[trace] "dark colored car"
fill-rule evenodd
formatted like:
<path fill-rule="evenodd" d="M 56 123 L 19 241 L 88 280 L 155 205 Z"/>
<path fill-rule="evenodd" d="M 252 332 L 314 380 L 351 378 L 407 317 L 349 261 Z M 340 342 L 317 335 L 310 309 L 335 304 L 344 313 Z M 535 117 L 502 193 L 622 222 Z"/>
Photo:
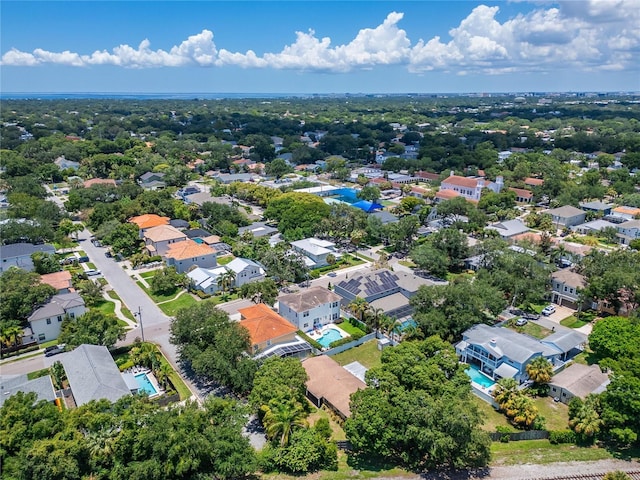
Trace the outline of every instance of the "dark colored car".
<path fill-rule="evenodd" d="M 89 262 L 89 257 L 87 256 L 82 256 L 78 258 L 78 262 L 83 263 Z"/>
<path fill-rule="evenodd" d="M 113 256 L 111 252 L 110 251 L 106 251 L 105 253 L 105 257 L 110 258 L 114 257 Z"/>
<path fill-rule="evenodd" d="M 523 318 L 529 320 L 537 320 L 540 318 L 540 314 L 534 313 L 528 313 L 526 312 L 521 315 L 522 317 Z"/>
<path fill-rule="evenodd" d="M 65 351 L 66 344 L 60 344 L 58 345 L 52 346 L 45 348 L 45 356 L 47 357 L 62 353 Z"/>

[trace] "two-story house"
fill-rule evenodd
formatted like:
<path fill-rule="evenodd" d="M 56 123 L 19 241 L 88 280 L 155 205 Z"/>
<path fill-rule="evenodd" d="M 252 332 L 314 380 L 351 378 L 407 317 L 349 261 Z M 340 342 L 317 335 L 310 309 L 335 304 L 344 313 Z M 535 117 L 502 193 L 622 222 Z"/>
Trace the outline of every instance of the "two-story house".
<path fill-rule="evenodd" d="M 213 268 L 217 266 L 217 251 L 204 243 L 198 243 L 192 240 L 187 240 L 169 244 L 166 252 L 164 255 L 167 265 L 175 267 L 178 273 L 183 273 L 195 266 L 206 268 Z"/>
<path fill-rule="evenodd" d="M 295 342 L 296 336 L 297 328 L 281 316 L 276 313 L 264 304 L 257 304 L 250 307 L 238 309 L 241 316 L 240 325 L 248 330 L 250 337 L 251 349 L 250 353 L 254 355 L 258 354 L 273 346 Z"/>
<path fill-rule="evenodd" d="M 265 271 L 263 266 L 257 262 L 253 260 L 245 258 L 236 258 L 224 266 L 229 271 L 233 271 L 235 275 L 234 284 L 238 288 L 247 283 L 263 280 L 265 277 Z"/>
<path fill-rule="evenodd" d="M 41 275 L 40 279 L 42 283 L 47 284 L 51 286 L 56 289 L 58 293 L 69 293 L 73 291 L 72 278 L 71 273 L 67 270 L 61 270 L 63 271 L 46 274 Z"/>
<path fill-rule="evenodd" d="M 291 242 L 291 245 L 295 251 L 304 256 L 305 262 L 310 268 L 318 268 L 328 265 L 327 258 L 329 255 L 333 255 L 335 259 L 341 258 L 341 254 L 335 251 L 335 243 L 313 237 L 297 241 Z"/>
<path fill-rule="evenodd" d="M 183 242 L 187 240 L 187 236 L 179 230 L 169 225 L 160 225 L 147 229 L 144 233 L 144 239 L 147 249 L 151 255 L 165 255 L 171 245 L 179 242 Z"/>
<path fill-rule="evenodd" d="M 640 220 L 630 220 L 616 226 L 618 232 L 618 236 L 620 243 L 624 245 L 628 245 L 634 240 L 640 239 Z"/>
<path fill-rule="evenodd" d="M 131 223 L 135 224 L 139 229 L 139 237 L 142 239 L 147 230 L 159 226 L 164 225 L 168 225 L 170 221 L 169 217 L 164 217 L 154 214 L 146 214 L 142 215 L 133 217 L 128 220 Z"/>
<path fill-rule="evenodd" d="M 577 309 L 579 305 L 579 291 L 586 287 L 586 280 L 584 276 L 568 269 L 563 269 L 552 273 L 551 277 L 552 293 L 552 302 L 566 307 Z"/>
<path fill-rule="evenodd" d="M 315 286 L 296 293 L 283 295 L 278 298 L 279 302 L 279 313 L 300 330 L 307 332 L 327 324 L 334 322 L 340 318 L 340 306 L 341 298 L 340 296 L 321 286 Z"/>
<path fill-rule="evenodd" d="M 265 270 L 260 264 L 252 260 L 243 258 L 236 258 L 226 265 L 213 268 L 196 268 L 188 272 L 187 276 L 190 280 L 192 287 L 207 294 L 212 295 L 221 290 L 218 281 L 221 276 L 226 274 L 231 270 L 235 275 L 232 287 L 237 288 L 247 283 L 263 280 L 265 277 Z"/>
<path fill-rule="evenodd" d="M 45 304 L 35 310 L 27 319 L 29 323 L 34 338 L 32 339 L 40 343 L 56 339 L 60 334 L 62 321 L 67 317 L 72 318 L 76 318 L 84 314 L 86 310 L 84 301 L 78 293 L 74 292 L 55 295 Z"/>
<path fill-rule="evenodd" d="M 165 174 L 160 172 L 147 172 L 139 177 L 139 182 L 141 187 L 147 190 L 156 190 L 165 188 L 166 184 L 164 180 Z"/>
<path fill-rule="evenodd" d="M 543 213 L 550 215 L 554 224 L 557 228 L 564 227 L 570 227 L 584 223 L 586 218 L 586 212 L 570 205 L 566 205 L 561 207 L 543 211 Z"/>
<path fill-rule="evenodd" d="M 495 182 L 491 182 L 479 177 L 464 177 L 456 175 L 452 171 L 449 177 L 442 181 L 440 187 L 440 191 L 453 191 L 467 199 L 476 202 L 480 200 L 483 188 L 487 188 L 497 193 L 501 191 L 504 185 L 503 177 L 497 177 Z"/>

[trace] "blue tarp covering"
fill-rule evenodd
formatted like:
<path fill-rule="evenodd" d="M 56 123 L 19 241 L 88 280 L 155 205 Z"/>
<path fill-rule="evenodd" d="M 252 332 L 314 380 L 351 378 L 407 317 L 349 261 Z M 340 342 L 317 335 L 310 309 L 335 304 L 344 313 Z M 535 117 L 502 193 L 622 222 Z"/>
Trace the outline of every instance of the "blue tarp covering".
<path fill-rule="evenodd" d="M 380 210 L 384 207 L 380 204 L 364 200 L 360 201 L 352 204 L 352 206 L 360 209 L 368 213 L 372 212 L 376 210 Z"/>

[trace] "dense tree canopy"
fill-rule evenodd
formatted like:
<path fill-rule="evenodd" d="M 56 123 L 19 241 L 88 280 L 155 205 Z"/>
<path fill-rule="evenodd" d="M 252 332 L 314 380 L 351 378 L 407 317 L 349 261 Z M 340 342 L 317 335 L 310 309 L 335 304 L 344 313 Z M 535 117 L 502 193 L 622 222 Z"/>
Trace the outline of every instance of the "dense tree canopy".
<path fill-rule="evenodd" d="M 245 394 L 250 392 L 256 368 L 256 363 L 246 355 L 250 347 L 250 340 L 248 331 L 236 322 L 230 320 L 227 313 L 216 308 L 212 302 L 201 302 L 193 306 L 179 310 L 171 325 L 171 342 L 176 345 L 181 360 L 189 365 L 196 374 L 226 386 L 236 393 Z"/>
<path fill-rule="evenodd" d="M 292 193 L 286 193 L 272 200 L 265 211 L 265 217 L 278 221 L 278 228 L 287 240 L 296 240 L 311 236 L 316 232 L 321 221 L 329 215 L 331 208 L 319 197 L 313 194 L 290 192 Z"/>
<path fill-rule="evenodd" d="M 119 340 L 123 340 L 126 335 L 126 328 L 119 324 L 117 317 L 112 314 L 108 314 L 96 309 L 90 309 L 83 315 L 76 318 L 66 318 L 62 324 L 59 342 L 66 344 L 70 350 L 82 344 L 103 345 L 101 346 L 112 347 Z"/>

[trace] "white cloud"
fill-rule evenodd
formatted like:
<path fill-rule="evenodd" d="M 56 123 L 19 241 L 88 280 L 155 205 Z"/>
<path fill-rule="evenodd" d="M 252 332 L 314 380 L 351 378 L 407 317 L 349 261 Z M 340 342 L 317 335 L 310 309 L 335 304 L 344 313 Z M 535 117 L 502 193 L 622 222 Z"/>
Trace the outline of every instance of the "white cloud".
<path fill-rule="evenodd" d="M 39 48 L 30 53 L 12 49 L 2 55 L 1 64 L 7 66 L 33 66 L 43 64 L 55 64 L 75 66 L 112 65 L 128 68 L 179 67 L 191 66 L 212 67 L 239 66 L 243 68 L 265 68 L 342 73 L 385 65 L 406 65 L 409 70 L 416 73 L 438 70 L 465 75 L 477 73 L 493 74 L 533 71 L 551 73 L 560 69 L 569 68 L 580 71 L 637 69 L 640 50 L 640 0 L 587 0 L 583 1 L 563 1 L 552 6 L 547 2 L 536 2 L 529 13 L 517 15 L 502 22 L 498 21 L 499 6 L 478 5 L 456 26 L 450 29 L 447 38 L 436 36 L 414 42 L 399 25 L 405 14 L 392 11 L 377 27 L 361 29 L 350 42 L 334 46 L 330 37 L 318 37 L 314 30 L 295 32 L 295 42 L 284 46 L 279 52 L 268 52 L 258 56 L 253 49 L 242 53 L 216 47 L 212 31 L 204 30 L 167 50 L 151 48 L 151 42 L 146 38 L 136 48 L 125 44 L 106 50 L 99 50 L 87 55 L 69 51 L 53 52 Z"/>

